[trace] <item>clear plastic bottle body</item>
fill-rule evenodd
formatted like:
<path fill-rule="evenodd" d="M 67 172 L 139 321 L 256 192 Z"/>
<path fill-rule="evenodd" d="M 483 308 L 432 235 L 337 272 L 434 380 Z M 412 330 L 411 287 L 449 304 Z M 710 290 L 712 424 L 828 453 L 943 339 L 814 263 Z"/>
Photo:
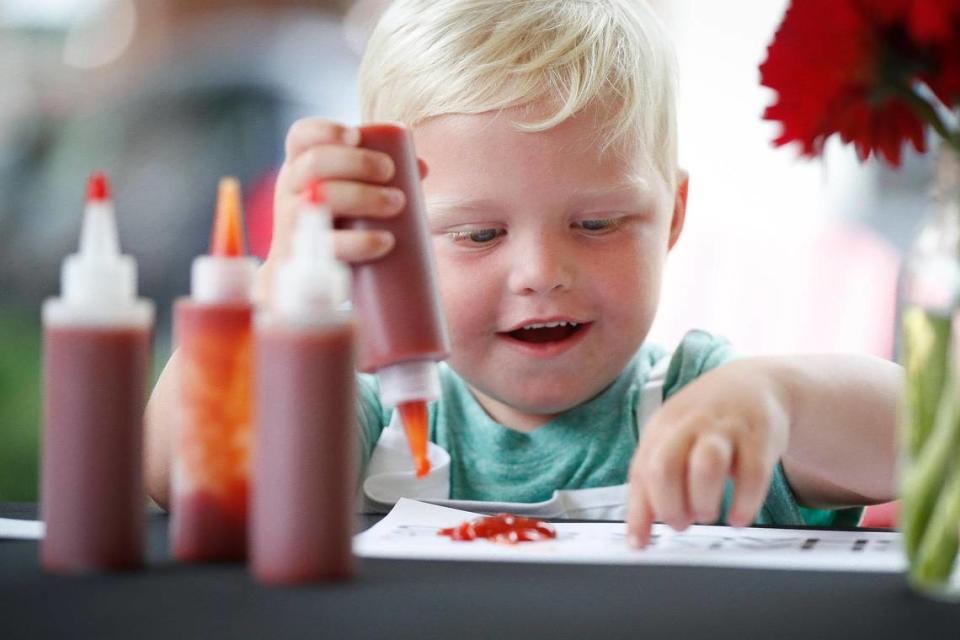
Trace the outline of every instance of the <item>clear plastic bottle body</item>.
<path fill-rule="evenodd" d="M 43 351 L 44 393 L 43 447 L 41 467 L 41 516 L 46 525 L 46 534 L 40 546 L 42 568 L 54 573 L 75 573 L 142 568 L 144 560 L 144 512 L 142 424 L 147 388 L 152 333 L 149 326 L 107 326 L 59 324 L 45 327 Z"/>
<path fill-rule="evenodd" d="M 106 176 L 100 172 L 90 177 L 78 251 L 65 258 L 61 270 L 61 295 L 45 301 L 42 312 L 43 336 L 43 446 L 41 466 L 41 512 L 47 531 L 40 545 L 41 564 L 46 571 L 65 573 L 135 569 L 143 565 L 144 541 L 142 434 L 154 312 L 153 302 L 137 297 L 137 266 L 134 259 L 120 252 L 113 206 Z"/>
<path fill-rule="evenodd" d="M 174 308 L 174 333 L 179 363 L 178 398 L 173 451 L 170 536 L 173 556 L 181 561 L 202 562 L 240 560 L 246 557 L 250 486 L 252 365 L 252 305 L 244 302 L 202 303 L 185 297 L 177 301 Z"/>
<path fill-rule="evenodd" d="M 360 322 L 360 340 L 358 348 L 358 363 L 361 371 L 374 372 L 386 366 L 409 361 L 425 360 L 438 361 L 446 358 L 449 348 L 442 312 L 437 292 L 435 270 L 427 227 L 419 172 L 410 131 L 392 123 L 361 126 L 361 147 L 386 153 L 394 160 L 396 172 L 389 186 L 401 189 L 407 197 L 405 208 L 395 217 L 383 219 L 354 219 L 344 225 L 349 228 L 386 230 L 392 232 L 396 241 L 394 248 L 382 259 L 353 266 L 352 289 L 353 307 Z"/>
<path fill-rule="evenodd" d="M 318 323 L 293 323 L 264 312 L 257 317 L 255 337 L 256 387 L 255 397 L 256 437 L 251 527 L 251 569 L 256 579 L 272 585 L 348 579 L 353 574 L 352 538 L 358 452 L 356 410 L 354 327 L 350 317 L 333 313 Z"/>

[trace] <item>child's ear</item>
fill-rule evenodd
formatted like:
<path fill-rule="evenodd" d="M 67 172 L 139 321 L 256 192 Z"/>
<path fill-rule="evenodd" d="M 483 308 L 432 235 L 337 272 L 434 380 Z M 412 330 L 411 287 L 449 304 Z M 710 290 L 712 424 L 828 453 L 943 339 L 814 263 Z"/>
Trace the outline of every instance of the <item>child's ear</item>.
<path fill-rule="evenodd" d="M 673 214 L 670 229 L 670 235 L 668 245 L 668 250 L 673 248 L 679 238 L 684 225 L 686 210 L 689 181 L 689 175 L 687 171 L 683 169 L 678 169 L 677 180 L 677 191 L 675 195 L 675 201 Z"/>

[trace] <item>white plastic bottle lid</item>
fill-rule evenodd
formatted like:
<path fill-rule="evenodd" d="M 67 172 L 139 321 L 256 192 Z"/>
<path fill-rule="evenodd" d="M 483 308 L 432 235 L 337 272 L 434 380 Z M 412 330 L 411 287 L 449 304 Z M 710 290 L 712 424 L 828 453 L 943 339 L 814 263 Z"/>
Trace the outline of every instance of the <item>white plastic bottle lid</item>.
<path fill-rule="evenodd" d="M 396 406 L 401 403 L 418 400 L 431 401 L 439 399 L 441 392 L 438 367 L 437 363 L 431 360 L 418 360 L 398 363 L 381 368 L 376 373 L 379 384 L 382 404 L 387 408 Z"/>
<path fill-rule="evenodd" d="M 202 255 L 195 258 L 191 268 L 191 296 L 195 302 L 210 304 L 234 303 L 249 304 L 253 299 L 253 286 L 258 262 L 255 257 L 244 255 L 243 221 L 240 184 L 236 178 L 226 177 L 219 182 L 217 207 L 209 255 Z"/>
<path fill-rule="evenodd" d="M 150 326 L 154 321 L 154 307 L 152 301 L 137 297 L 137 266 L 133 257 L 120 253 L 114 209 L 106 176 L 102 173 L 95 173 L 88 181 L 86 206 L 83 219 L 78 253 L 67 255 L 61 266 L 61 296 L 45 301 L 42 314 L 44 324 L 88 324 L 110 326 Z"/>
<path fill-rule="evenodd" d="M 347 297 L 349 288 L 349 271 L 344 264 L 336 259 L 334 250 L 332 216 L 326 202 L 325 190 L 321 181 L 315 179 L 308 187 L 304 203 L 297 215 L 293 238 L 291 255 L 279 266 L 275 276 L 272 304 L 273 310 L 284 320 L 299 323 L 313 324 L 326 321 L 339 311 Z"/>

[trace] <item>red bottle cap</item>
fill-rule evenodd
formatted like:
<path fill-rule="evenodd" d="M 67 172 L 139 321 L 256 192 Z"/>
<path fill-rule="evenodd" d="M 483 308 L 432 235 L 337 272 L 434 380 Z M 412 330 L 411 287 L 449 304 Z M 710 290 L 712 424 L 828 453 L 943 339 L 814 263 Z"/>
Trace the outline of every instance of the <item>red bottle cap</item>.
<path fill-rule="evenodd" d="M 109 181 L 105 173 L 100 171 L 94 173 L 88 178 L 86 198 L 88 202 L 101 201 L 106 201 L 110 199 Z"/>
<path fill-rule="evenodd" d="M 327 200 L 325 184 L 323 180 L 317 179 L 312 179 L 308 185 L 305 194 L 305 199 L 308 204 L 316 206 L 321 206 L 326 204 Z"/>

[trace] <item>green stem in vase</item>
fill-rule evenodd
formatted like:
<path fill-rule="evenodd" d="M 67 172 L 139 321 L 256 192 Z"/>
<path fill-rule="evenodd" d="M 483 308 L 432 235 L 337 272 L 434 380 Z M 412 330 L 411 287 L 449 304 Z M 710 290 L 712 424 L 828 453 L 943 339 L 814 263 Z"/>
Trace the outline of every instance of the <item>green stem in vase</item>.
<path fill-rule="evenodd" d="M 951 323 L 948 317 L 932 315 L 917 307 L 912 307 L 904 311 L 902 321 L 907 384 L 906 395 L 906 414 L 901 436 L 911 460 L 917 457 L 933 426 L 946 376 L 948 353 L 951 335 Z"/>
<path fill-rule="evenodd" d="M 932 587 L 942 584 L 950 577 L 956 560 L 960 531 L 960 465 L 953 464 L 948 482 L 937 500 L 928 524 L 918 547 L 915 560 L 911 565 L 910 576 L 915 585 Z"/>
<path fill-rule="evenodd" d="M 960 131 L 952 130 L 943 119 L 937 109 L 923 96 L 917 90 L 914 86 L 895 83 L 891 86 L 895 93 L 901 96 L 911 107 L 918 116 L 930 125 L 943 140 L 956 151 L 960 153 Z"/>
<path fill-rule="evenodd" d="M 911 561 L 915 560 L 928 523 L 931 518 L 952 463 L 960 454 L 960 399 L 957 392 L 958 386 L 955 368 L 951 367 L 947 374 L 948 379 L 945 385 L 940 386 L 940 396 L 932 431 L 924 440 L 917 455 L 912 457 L 911 464 L 903 473 L 901 488 L 902 498 L 900 520 L 907 556 Z M 907 425 L 913 429 L 917 425 Z"/>

